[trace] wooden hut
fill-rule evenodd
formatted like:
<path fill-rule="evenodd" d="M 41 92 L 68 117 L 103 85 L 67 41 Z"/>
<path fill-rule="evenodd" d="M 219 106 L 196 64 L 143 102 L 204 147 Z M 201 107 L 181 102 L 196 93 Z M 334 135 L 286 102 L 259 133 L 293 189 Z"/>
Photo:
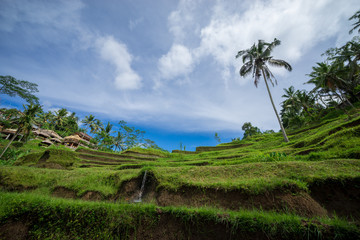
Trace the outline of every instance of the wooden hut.
<path fill-rule="evenodd" d="M 1 129 L 1 133 L 3 137 L 3 138 L 7 139 L 11 139 L 16 133 L 17 129 Z M 18 137 L 16 137 L 20 140 L 19 141 L 21 140 L 23 136 L 22 134 L 18 134 Z"/>
<path fill-rule="evenodd" d="M 77 132 L 77 133 L 74 134 L 78 136 L 82 139 L 82 140 L 88 143 L 89 143 L 92 138 L 91 136 L 85 133 L 81 132 Z"/>
<path fill-rule="evenodd" d="M 70 135 L 72 136 L 65 137 L 63 140 L 63 144 L 68 147 L 73 148 L 77 148 L 80 144 L 82 139 L 77 135 Z"/>
<path fill-rule="evenodd" d="M 53 145 L 53 141 L 52 143 L 49 139 L 46 139 L 39 144 L 49 146 Z"/>

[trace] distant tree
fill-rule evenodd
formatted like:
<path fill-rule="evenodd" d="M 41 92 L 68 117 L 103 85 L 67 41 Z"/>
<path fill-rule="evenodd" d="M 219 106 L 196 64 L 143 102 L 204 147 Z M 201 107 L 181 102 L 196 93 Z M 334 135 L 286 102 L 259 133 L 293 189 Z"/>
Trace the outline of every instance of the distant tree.
<path fill-rule="evenodd" d="M 245 122 L 242 127 L 242 131 L 243 129 L 244 131 L 243 139 L 248 138 L 246 137 L 253 136 L 259 134 L 261 134 L 261 132 L 259 128 L 254 126 L 249 122 Z"/>
<path fill-rule="evenodd" d="M 32 128 L 36 123 L 35 117 L 37 113 L 41 110 L 41 106 L 40 105 L 28 104 L 27 106 L 23 105 L 24 109 L 24 111 L 20 113 L 20 116 L 12 120 L 13 124 L 17 127 L 17 129 L 14 135 L 10 140 L 6 147 L 4 149 L 0 156 L 0 159 L 17 136 L 21 133 L 25 134 L 23 135 L 28 135 L 32 129 Z"/>
<path fill-rule="evenodd" d="M 273 79 L 277 85 L 276 79 L 266 64 L 277 67 L 283 67 L 290 72 L 292 69 L 291 65 L 285 61 L 279 59 L 275 59 L 270 55 L 274 47 L 280 45 L 281 41 L 275 38 L 273 42 L 269 43 L 262 40 L 259 40 L 257 45 L 254 43 L 252 47 L 248 49 L 239 51 L 235 58 L 238 58 L 242 56 L 242 60 L 244 64 L 240 69 L 240 76 L 245 77 L 252 73 L 254 79 L 254 83 L 257 88 L 260 77 L 263 76 L 272 105 L 280 126 L 285 142 L 289 142 L 288 138 L 277 111 L 274 103 L 272 97 L 268 84 L 267 79 L 274 85 Z"/>
<path fill-rule="evenodd" d="M 4 94 L 8 95 L 12 97 L 18 96 L 30 103 L 39 104 L 39 100 L 33 93 L 39 92 L 37 88 L 38 86 L 37 84 L 22 80 L 18 80 L 11 76 L 0 76 L 0 94 Z"/>
<path fill-rule="evenodd" d="M 217 132 L 216 131 L 214 137 L 217 142 L 220 143 L 221 143 L 221 139 Z"/>
<path fill-rule="evenodd" d="M 103 128 L 103 125 L 100 120 L 95 118 L 96 117 L 91 114 L 89 116 L 85 116 L 85 118 L 81 121 L 84 125 L 90 129 L 90 133 L 96 133 L 100 132 Z"/>

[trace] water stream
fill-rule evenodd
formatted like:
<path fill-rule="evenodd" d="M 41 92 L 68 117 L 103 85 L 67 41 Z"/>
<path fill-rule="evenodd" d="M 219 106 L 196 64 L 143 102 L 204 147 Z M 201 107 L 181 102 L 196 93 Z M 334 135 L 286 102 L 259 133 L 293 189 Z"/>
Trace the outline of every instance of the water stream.
<path fill-rule="evenodd" d="M 144 191 L 145 185 L 147 174 L 147 169 L 144 173 L 144 174 L 143 178 L 142 183 L 139 194 L 138 199 L 136 199 L 135 198 L 134 203 L 138 203 L 142 202 L 142 196 Z"/>

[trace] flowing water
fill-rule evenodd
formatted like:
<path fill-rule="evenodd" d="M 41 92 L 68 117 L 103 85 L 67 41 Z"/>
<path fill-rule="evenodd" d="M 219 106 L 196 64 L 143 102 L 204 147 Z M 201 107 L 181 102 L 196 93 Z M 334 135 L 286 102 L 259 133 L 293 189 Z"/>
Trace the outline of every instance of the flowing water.
<path fill-rule="evenodd" d="M 142 202 L 142 196 L 144 191 L 145 185 L 147 174 L 147 169 L 144 173 L 144 174 L 143 178 L 142 183 L 139 194 L 138 199 L 136 199 L 135 198 L 134 203 L 138 203 Z"/>

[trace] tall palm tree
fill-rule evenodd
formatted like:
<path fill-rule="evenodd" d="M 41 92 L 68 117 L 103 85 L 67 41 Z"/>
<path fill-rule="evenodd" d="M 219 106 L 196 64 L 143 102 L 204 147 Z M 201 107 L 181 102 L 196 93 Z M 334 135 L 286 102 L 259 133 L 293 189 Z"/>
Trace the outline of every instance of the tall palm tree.
<path fill-rule="evenodd" d="M 85 116 L 85 118 L 81 121 L 84 125 L 90 129 L 90 133 L 96 133 L 100 132 L 103 128 L 103 125 L 100 120 L 96 119 L 91 113 L 89 116 Z"/>
<path fill-rule="evenodd" d="M 67 119 L 66 118 L 68 114 L 68 113 L 67 109 L 63 108 L 55 112 L 54 122 L 57 128 L 62 128 L 63 125 L 65 125 Z"/>
<path fill-rule="evenodd" d="M 20 133 L 27 134 L 31 131 L 33 126 L 36 124 L 35 119 L 36 114 L 41 110 L 41 106 L 39 105 L 35 105 L 31 103 L 32 104 L 24 105 L 23 104 L 24 110 L 20 115 L 18 118 L 14 119 L 13 123 L 17 125 L 17 130 L 14 135 L 10 140 L 6 147 L 4 149 L 0 156 L 0 160 L 4 154 L 7 150 L 8 148 L 14 140 Z"/>
<path fill-rule="evenodd" d="M 268 79 L 273 85 L 278 83 L 270 70 L 267 65 L 278 67 L 283 67 L 290 72 L 292 69 L 291 65 L 285 61 L 279 59 L 275 59 L 270 55 L 274 47 L 280 45 L 281 41 L 275 38 L 273 42 L 269 43 L 262 40 L 259 40 L 257 45 L 254 43 L 252 47 L 248 49 L 239 51 L 235 58 L 242 57 L 243 65 L 240 69 L 240 76 L 245 77 L 252 73 L 254 79 L 254 83 L 257 88 L 261 76 L 263 76 L 272 105 L 280 126 L 285 142 L 289 142 L 288 138 L 277 111 L 268 85 Z"/>
<path fill-rule="evenodd" d="M 360 10 L 358 11 L 354 14 L 354 15 L 349 18 L 349 20 L 357 20 L 356 22 L 352 24 L 353 26 L 353 27 L 349 32 L 349 34 L 353 34 L 351 33 L 358 28 L 359 28 L 358 31 L 359 34 L 360 32 Z"/>
<path fill-rule="evenodd" d="M 352 106 L 353 106 L 351 103 L 342 91 L 340 87 L 338 87 L 346 82 L 341 78 L 339 76 L 339 69 L 337 64 L 329 64 L 325 62 L 321 62 L 323 63 L 317 63 L 317 66 L 312 68 L 313 70 L 308 76 L 312 77 L 311 78 L 307 83 L 311 83 L 315 85 L 315 88 L 311 91 L 314 92 L 320 89 L 325 89 L 329 90 L 335 94 L 342 102 L 346 101 Z"/>

